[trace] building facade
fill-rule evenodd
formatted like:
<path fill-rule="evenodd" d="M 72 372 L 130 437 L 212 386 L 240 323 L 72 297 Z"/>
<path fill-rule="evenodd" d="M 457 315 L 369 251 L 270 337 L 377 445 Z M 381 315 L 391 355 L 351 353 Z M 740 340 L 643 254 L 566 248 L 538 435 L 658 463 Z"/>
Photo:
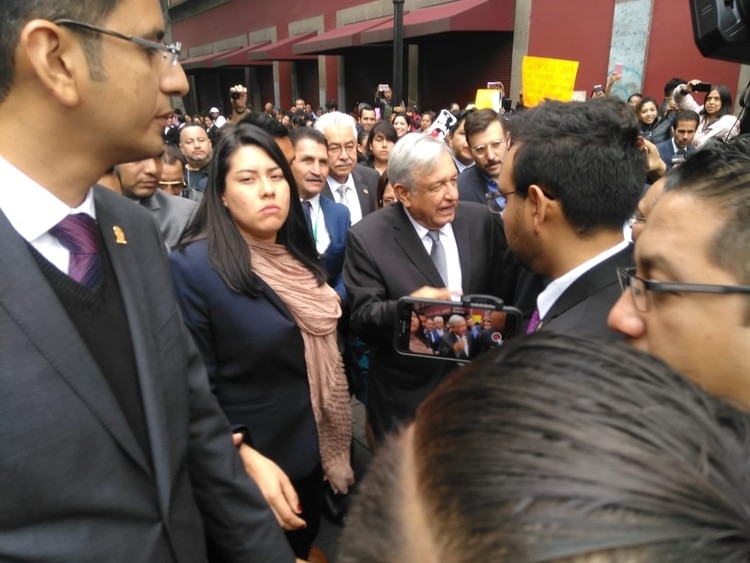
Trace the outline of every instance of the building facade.
<path fill-rule="evenodd" d="M 704 58 L 694 44 L 689 1 L 668 0 L 404 0 L 404 100 L 423 109 L 439 109 L 454 101 L 463 105 L 473 100 L 475 90 L 494 80 L 504 82 L 506 93 L 515 99 L 521 89 L 521 63 L 525 55 L 580 61 L 575 89 L 590 92 L 593 85 L 605 83 L 616 63 L 623 63 L 623 78 L 613 92 L 623 98 L 636 91 L 661 99 L 664 83 L 673 77 L 696 78 L 715 84 L 727 84 L 735 97 L 750 78 L 747 66 Z M 211 106 L 230 108 L 228 89 L 236 83 L 249 87 L 249 102 L 258 110 L 268 101 L 288 110 L 299 96 L 317 107 L 333 99 L 343 111 L 362 101 L 372 102 L 378 84 L 393 81 L 393 0 L 328 0 L 166 0 L 172 36 L 184 44 L 184 65 L 192 89 L 184 104 L 189 112 L 204 111 Z"/>

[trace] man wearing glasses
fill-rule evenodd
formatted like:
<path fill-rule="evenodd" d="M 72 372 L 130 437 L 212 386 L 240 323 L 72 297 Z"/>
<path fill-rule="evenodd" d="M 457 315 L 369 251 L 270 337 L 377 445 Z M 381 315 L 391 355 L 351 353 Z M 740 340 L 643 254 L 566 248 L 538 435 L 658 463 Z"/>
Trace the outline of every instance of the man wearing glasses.
<path fill-rule="evenodd" d="M 206 561 L 207 542 L 222 561 L 295 561 L 278 524 L 255 484 L 250 480 L 232 443 L 230 429 L 211 393 L 205 370 L 168 289 L 172 284 L 157 228 L 147 211 L 111 191 L 92 185 L 112 165 L 158 156 L 162 151 L 162 132 L 171 113 L 171 97 L 187 94 L 187 78 L 178 63 L 180 44 L 164 45 L 164 23 L 158 0 L 2 0 L 0 8 L 0 286 L 0 561 Z"/>
<path fill-rule="evenodd" d="M 329 171 L 327 185 L 323 188 L 322 195 L 346 206 L 350 210 L 351 224 L 354 225 L 366 215 L 376 209 L 377 185 L 379 174 L 374 170 L 357 164 L 357 136 L 356 121 L 352 116 L 339 112 L 331 112 L 323 115 L 315 122 L 315 128 L 324 135 L 328 143 Z"/>
<path fill-rule="evenodd" d="M 473 201 L 484 205 L 486 201 L 485 195 L 490 192 L 494 193 L 498 192 L 498 183 L 502 167 L 502 163 L 507 151 L 508 137 L 499 115 L 493 109 L 483 109 L 467 112 L 464 125 L 465 136 L 474 159 L 475 166 L 464 169 L 458 177 L 459 199 L 463 201 Z"/>
<path fill-rule="evenodd" d="M 745 135 L 723 144 L 708 145 L 694 154 L 668 176 L 664 193 L 648 217 L 635 249 L 636 268 L 621 269 L 619 273 L 624 292 L 609 315 L 609 325 L 626 336 L 631 345 L 660 357 L 673 367 L 711 392 L 743 407 L 750 408 L 750 223 L 750 140 Z"/>
<path fill-rule="evenodd" d="M 621 293 L 617 281 L 616 267 L 632 266 L 632 246 L 623 237 L 623 226 L 635 210 L 642 187 L 644 175 L 642 157 L 637 145 L 638 131 L 635 118 L 624 103 L 609 97 L 585 102 L 564 103 L 549 101 L 518 114 L 510 123 L 511 147 L 505 157 L 499 184 L 499 195 L 505 202 L 503 221 L 509 247 L 518 260 L 532 271 L 551 281 L 536 298 L 536 309 L 529 320 L 526 332 L 549 330 L 576 335 L 615 339 L 621 336 L 607 328 L 607 314 Z M 492 209 L 496 198 L 487 201 Z"/>

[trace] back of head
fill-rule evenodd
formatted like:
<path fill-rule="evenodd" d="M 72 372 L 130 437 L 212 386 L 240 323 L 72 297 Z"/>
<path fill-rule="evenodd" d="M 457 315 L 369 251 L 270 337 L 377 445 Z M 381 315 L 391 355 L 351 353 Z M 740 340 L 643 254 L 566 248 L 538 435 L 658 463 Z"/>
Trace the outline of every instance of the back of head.
<path fill-rule="evenodd" d="M 530 185 L 534 184 L 559 201 L 566 220 L 579 234 L 584 236 L 599 229 L 619 229 L 634 211 L 645 180 L 645 160 L 638 147 L 639 130 L 632 109 L 622 101 L 609 97 L 582 102 L 569 102 L 547 101 L 532 109 L 519 113 L 508 123 L 512 144 L 520 144 L 514 159 L 513 174 L 518 197 L 526 197 Z"/>
<path fill-rule="evenodd" d="M 273 138 L 277 139 L 289 137 L 289 129 L 283 125 L 276 119 L 270 115 L 264 112 L 252 112 L 247 115 L 238 122 L 253 125 L 263 130 Z"/>
<path fill-rule="evenodd" d="M 670 97 L 673 93 L 674 89 L 679 86 L 687 83 L 687 80 L 680 78 L 674 78 L 670 79 L 664 86 L 664 97 Z"/>
<path fill-rule="evenodd" d="M 430 523 L 419 532 L 422 552 L 440 554 L 440 562 L 498 561 L 503 562 L 667 562 L 746 561 L 750 553 L 750 417 L 715 399 L 656 359 L 630 348 L 547 333 L 508 342 L 495 354 L 489 354 L 447 381 L 421 405 L 414 424 L 394 446 L 388 446 L 375 460 L 362 487 L 342 539 L 341 561 L 409 561 L 413 522 L 423 518 Z"/>
<path fill-rule="evenodd" d="M 712 206 L 721 212 L 724 218 L 723 225 L 709 247 L 709 255 L 715 264 L 734 275 L 741 284 L 750 285 L 750 135 L 740 135 L 724 143 L 716 141 L 708 143 L 670 174 L 664 190 L 693 198 L 699 206 Z"/>
<path fill-rule="evenodd" d="M 179 162 L 184 165 L 185 163 L 185 157 L 177 147 L 169 143 L 165 143 L 163 152 L 161 158 L 164 164 L 170 165 L 176 163 L 174 162 Z"/>

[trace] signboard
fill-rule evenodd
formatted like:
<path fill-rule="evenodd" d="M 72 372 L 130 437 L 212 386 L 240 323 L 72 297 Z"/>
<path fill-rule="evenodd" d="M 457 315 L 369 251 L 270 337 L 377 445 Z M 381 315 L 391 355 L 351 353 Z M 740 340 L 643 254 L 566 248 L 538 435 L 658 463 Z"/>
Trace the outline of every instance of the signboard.
<path fill-rule="evenodd" d="M 534 107 L 546 99 L 550 99 L 568 102 L 572 100 L 575 83 L 579 62 L 559 59 L 525 56 L 523 60 L 522 77 L 524 100 L 525 107 Z"/>

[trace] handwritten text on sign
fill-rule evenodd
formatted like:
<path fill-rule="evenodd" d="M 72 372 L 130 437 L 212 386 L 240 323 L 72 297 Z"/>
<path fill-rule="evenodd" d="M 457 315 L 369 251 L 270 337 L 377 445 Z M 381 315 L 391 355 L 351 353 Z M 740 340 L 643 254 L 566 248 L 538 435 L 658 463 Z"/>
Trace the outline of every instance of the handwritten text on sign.
<path fill-rule="evenodd" d="M 524 102 L 525 107 L 534 107 L 547 98 L 562 101 L 571 101 L 577 73 L 579 62 L 566 60 L 526 56 L 523 60 L 522 75 Z"/>

